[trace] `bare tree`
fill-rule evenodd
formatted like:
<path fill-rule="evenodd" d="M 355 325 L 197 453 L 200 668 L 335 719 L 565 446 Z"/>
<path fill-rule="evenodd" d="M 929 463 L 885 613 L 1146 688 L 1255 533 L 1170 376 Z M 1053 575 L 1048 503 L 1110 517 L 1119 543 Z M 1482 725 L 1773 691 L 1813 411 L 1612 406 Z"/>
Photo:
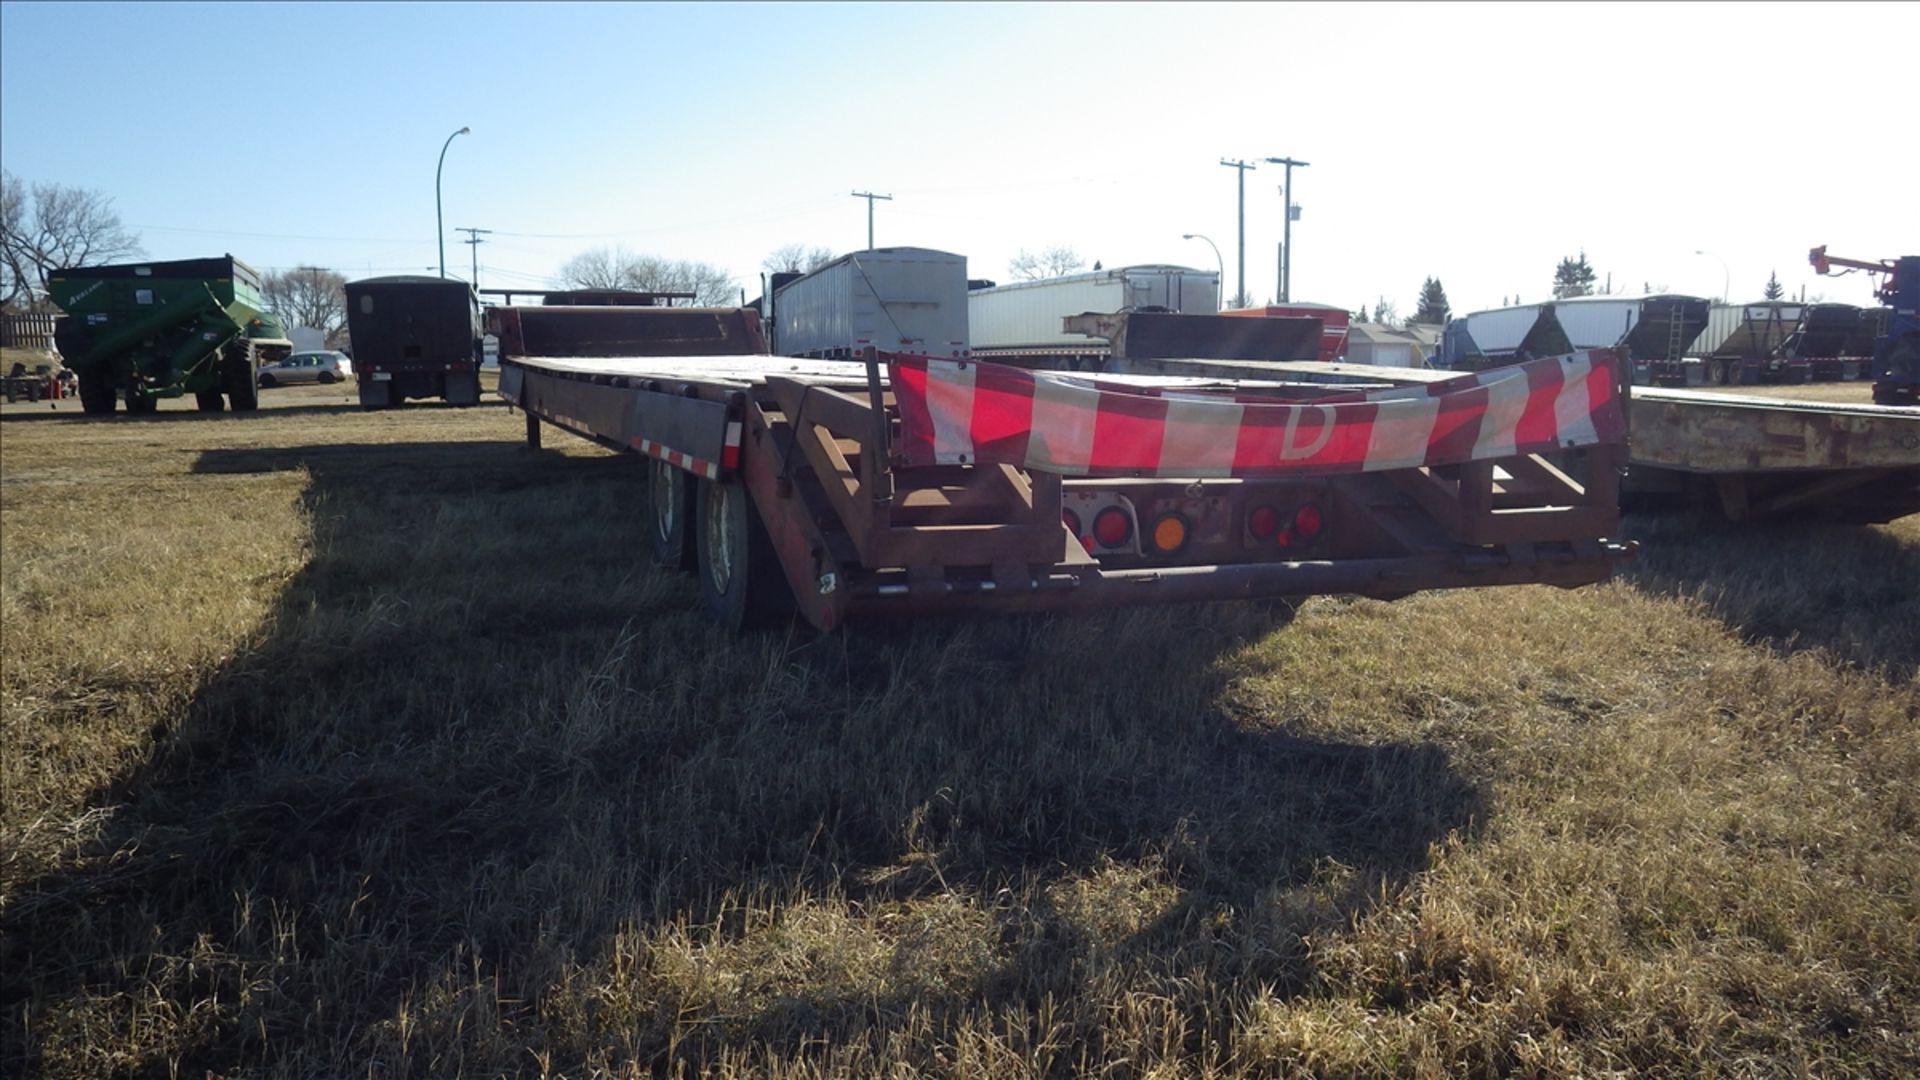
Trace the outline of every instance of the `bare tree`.
<path fill-rule="evenodd" d="M 739 303 L 737 281 L 724 270 L 711 264 L 687 260 L 669 260 L 658 256 L 635 254 L 618 247 L 603 247 L 580 253 L 562 266 L 559 272 L 560 279 L 569 288 L 691 293 L 699 306 L 729 306 Z"/>
<path fill-rule="evenodd" d="M 1391 325 L 1399 321 L 1397 306 L 1393 301 L 1383 298 L 1379 298 L 1374 308 L 1373 315 L 1373 321 L 1385 325 Z"/>
<path fill-rule="evenodd" d="M 771 253 L 763 260 L 762 268 L 769 273 L 798 272 L 811 272 L 833 261 L 835 256 L 831 249 L 823 247 L 811 247 L 796 243 L 783 246 Z"/>
<path fill-rule="evenodd" d="M 1023 249 L 1009 262 L 1008 267 L 1011 276 L 1019 280 L 1037 280 L 1062 276 L 1081 270 L 1084 266 L 1084 261 L 1071 246 L 1057 245 L 1046 249 L 1037 254 L 1032 254 Z"/>
<path fill-rule="evenodd" d="M 298 327 L 309 327 L 323 332 L 329 345 L 337 344 L 344 335 L 346 326 L 345 275 L 319 267 L 300 267 L 290 271 L 269 273 L 262 279 L 262 295 L 266 310 L 278 317 L 288 330 Z"/>
<path fill-rule="evenodd" d="M 34 293 L 44 290 L 49 271 L 138 257 L 142 252 L 138 236 L 127 229 L 112 208 L 112 199 L 97 191 L 49 183 L 26 184 L 9 172 L 0 171 L 0 304 L 12 308 L 34 308 L 46 306 Z"/>

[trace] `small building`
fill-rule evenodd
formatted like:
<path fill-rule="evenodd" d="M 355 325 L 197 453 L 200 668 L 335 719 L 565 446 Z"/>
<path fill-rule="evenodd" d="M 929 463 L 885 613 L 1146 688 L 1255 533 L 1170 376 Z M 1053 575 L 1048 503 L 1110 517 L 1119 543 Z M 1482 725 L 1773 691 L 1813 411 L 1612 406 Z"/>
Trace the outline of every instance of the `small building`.
<path fill-rule="evenodd" d="M 1345 358 L 1348 363 L 1381 366 L 1423 368 L 1431 366 L 1431 359 L 1438 349 L 1442 327 L 1419 323 L 1405 328 L 1378 323 L 1357 322 L 1349 326 Z"/>

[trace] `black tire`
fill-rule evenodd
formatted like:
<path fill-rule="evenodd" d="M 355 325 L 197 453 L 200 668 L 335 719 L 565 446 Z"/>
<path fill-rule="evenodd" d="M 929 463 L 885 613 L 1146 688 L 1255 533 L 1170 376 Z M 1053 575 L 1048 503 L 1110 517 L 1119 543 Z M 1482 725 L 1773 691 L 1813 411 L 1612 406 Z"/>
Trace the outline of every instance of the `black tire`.
<path fill-rule="evenodd" d="M 646 461 L 647 478 L 646 489 L 649 546 L 658 565 L 671 570 L 694 570 L 697 564 L 690 526 L 697 508 L 694 479 L 692 474 L 650 456 Z"/>
<path fill-rule="evenodd" d="M 338 381 L 338 376 L 329 371 L 321 371 L 318 376 L 318 382 L 322 384 L 331 384 Z M 263 381 L 267 376 L 262 376 Z"/>
<path fill-rule="evenodd" d="M 196 392 L 196 401 L 200 412 L 218 413 L 223 412 L 225 408 L 224 397 L 219 389 Z"/>
<path fill-rule="evenodd" d="M 130 394 L 126 402 L 128 415 L 151 415 L 158 411 L 158 399 L 138 394 Z"/>
<path fill-rule="evenodd" d="M 765 528 L 743 483 L 703 480 L 699 482 L 698 545 L 698 578 L 703 601 L 710 616 L 728 631 L 738 633 L 766 623 L 793 609 L 792 597 Z"/>
<path fill-rule="evenodd" d="M 279 384 L 273 375 L 266 373 L 261 373 L 258 378 L 258 386 L 263 389 L 274 388 Z"/>
<path fill-rule="evenodd" d="M 104 372 L 89 370 L 78 373 L 79 385 L 78 391 L 84 415 L 92 416 L 112 415 L 115 410 L 117 395 L 113 386 Z"/>
<path fill-rule="evenodd" d="M 259 375 L 255 363 L 251 341 L 241 341 L 229 345 L 221 361 L 222 384 L 232 410 L 236 412 L 255 412 L 258 407 L 258 386 L 270 382 L 270 377 Z"/>

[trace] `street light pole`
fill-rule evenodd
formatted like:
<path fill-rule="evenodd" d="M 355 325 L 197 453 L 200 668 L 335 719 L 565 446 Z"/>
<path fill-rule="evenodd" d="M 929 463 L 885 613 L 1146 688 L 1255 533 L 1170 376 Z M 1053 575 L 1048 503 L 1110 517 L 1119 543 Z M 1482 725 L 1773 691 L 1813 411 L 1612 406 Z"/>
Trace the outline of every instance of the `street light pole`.
<path fill-rule="evenodd" d="M 439 163 L 436 168 L 436 217 L 438 241 L 439 245 L 440 277 L 445 278 L 444 226 L 442 212 L 441 187 L 441 177 L 446 151 L 455 137 L 471 133 L 469 127 L 463 127 L 447 137 L 439 157 Z"/>
<path fill-rule="evenodd" d="M 1184 240 L 1200 239 L 1206 242 L 1216 255 L 1217 272 L 1220 284 L 1224 285 L 1224 264 L 1217 246 L 1211 239 L 1201 234 L 1182 234 Z M 1222 310 L 1224 298 L 1219 288 L 1216 288 L 1216 311 Z"/>
<path fill-rule="evenodd" d="M 1282 190 L 1283 198 L 1283 255 L 1282 278 L 1279 284 L 1281 302 L 1290 302 L 1290 279 L 1294 253 L 1290 240 L 1290 228 L 1294 213 L 1290 192 L 1290 177 L 1292 167 L 1308 167 L 1310 163 L 1289 158 L 1267 158 L 1267 162 L 1285 166 Z"/>
<path fill-rule="evenodd" d="M 1241 160 L 1230 160 L 1222 159 L 1220 165 L 1236 168 L 1238 180 L 1238 202 L 1239 212 L 1237 273 L 1238 277 L 1236 302 L 1244 304 L 1246 300 L 1244 285 L 1245 281 L 1245 233 L 1244 210 L 1244 172 L 1258 166 Z"/>
<path fill-rule="evenodd" d="M 1697 250 L 1693 253 L 1698 256 L 1705 256 L 1713 258 L 1721 264 L 1723 269 L 1723 291 L 1720 299 L 1723 304 L 1730 303 L 1730 273 L 1728 265 L 1724 259 L 1716 254 L 1702 250 Z"/>

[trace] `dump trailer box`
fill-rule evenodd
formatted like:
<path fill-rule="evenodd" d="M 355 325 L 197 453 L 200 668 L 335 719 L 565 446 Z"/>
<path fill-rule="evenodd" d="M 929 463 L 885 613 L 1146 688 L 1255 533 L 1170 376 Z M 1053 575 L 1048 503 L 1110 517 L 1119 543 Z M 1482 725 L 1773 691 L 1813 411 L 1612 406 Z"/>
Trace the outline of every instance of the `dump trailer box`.
<path fill-rule="evenodd" d="M 483 352 L 480 310 L 474 293 L 465 282 L 409 274 L 347 283 L 348 322 L 361 405 L 366 408 L 396 407 L 408 399 L 442 398 L 455 405 L 475 405 L 479 398 L 478 374 Z"/>
<path fill-rule="evenodd" d="M 84 412 L 110 415 L 117 399 L 124 399 L 130 413 L 152 412 L 159 399 L 193 392 L 203 410 L 219 410 L 229 403 L 242 412 L 257 407 L 255 355 L 246 331 L 262 310 L 258 272 L 230 255 L 213 258 L 69 268 L 53 271 L 48 278 L 49 297 L 65 314 L 55 323 L 55 342 L 66 364 L 77 373 Z"/>

